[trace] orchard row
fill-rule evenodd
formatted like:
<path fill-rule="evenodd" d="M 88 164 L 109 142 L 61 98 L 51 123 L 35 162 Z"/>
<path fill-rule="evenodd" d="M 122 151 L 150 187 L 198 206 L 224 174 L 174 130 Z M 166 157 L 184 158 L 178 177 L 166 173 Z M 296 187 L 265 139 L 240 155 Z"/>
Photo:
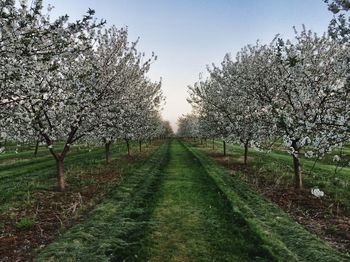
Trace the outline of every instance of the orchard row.
<path fill-rule="evenodd" d="M 235 60 L 228 53 L 219 67 L 214 65 L 208 68 L 209 78 L 201 79 L 189 88 L 190 96 L 188 100 L 193 106 L 194 114 L 185 116 L 179 120 L 179 136 L 186 136 L 208 138 L 220 138 L 227 142 L 239 143 L 245 147 L 245 164 L 247 160 L 248 147 L 252 146 L 259 149 L 271 150 L 273 146 L 281 142 L 289 151 L 293 160 L 295 187 L 299 189 L 303 187 L 302 175 L 300 161 L 300 154 L 310 157 L 320 158 L 335 149 L 341 153 L 334 156 L 334 161 L 343 161 L 342 149 L 350 140 L 350 51 L 349 42 L 344 38 L 339 39 L 329 34 L 318 35 L 304 28 L 300 33 L 295 30 L 294 40 L 282 39 L 277 35 L 270 44 L 262 44 L 258 42 L 254 45 L 245 46 L 236 55 Z M 333 33 L 337 36 L 335 28 L 331 27 Z"/>
<path fill-rule="evenodd" d="M 163 136 L 171 131 L 169 124 L 161 119 L 159 112 L 164 100 L 161 90 L 161 82 L 152 82 L 146 75 L 156 58 L 154 54 L 148 58 L 141 52 L 137 50 L 137 42 L 129 42 L 127 28 L 107 27 L 105 21 L 96 19 L 92 9 L 78 21 L 70 22 L 66 14 L 54 20 L 50 19 L 51 6 L 45 11 L 40 0 L 34 1 L 29 7 L 26 0 L 18 6 L 14 1 L 8 0 L 0 2 L 0 143 L 6 141 L 31 143 L 36 141 L 45 143 L 56 162 L 58 182 L 61 192 L 65 189 L 63 162 L 72 144 L 80 140 L 103 141 L 108 152 L 110 144 L 117 139 L 134 140 L 143 140 Z M 64 147 L 56 146 L 63 141 Z"/>

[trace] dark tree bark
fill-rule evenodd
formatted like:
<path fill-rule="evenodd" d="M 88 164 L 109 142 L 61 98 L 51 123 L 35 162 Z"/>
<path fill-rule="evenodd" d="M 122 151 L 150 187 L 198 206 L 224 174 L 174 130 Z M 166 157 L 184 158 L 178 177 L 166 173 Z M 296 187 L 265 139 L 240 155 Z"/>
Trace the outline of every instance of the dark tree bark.
<path fill-rule="evenodd" d="M 130 146 L 129 139 L 125 139 L 127 147 L 128 156 L 130 156 Z"/>
<path fill-rule="evenodd" d="M 212 142 L 212 148 L 214 151 L 215 147 L 215 139 L 213 137 Z"/>
<path fill-rule="evenodd" d="M 248 157 L 248 146 L 249 142 L 247 139 L 244 144 L 244 165 L 247 165 Z"/>
<path fill-rule="evenodd" d="M 70 149 L 70 145 L 83 136 L 75 137 L 76 131 L 77 133 L 78 128 L 72 128 L 70 132 L 66 142 L 63 149 L 60 153 L 55 152 L 53 148 L 52 147 L 53 142 L 46 133 L 41 133 L 42 136 L 45 140 L 49 148 L 49 150 L 52 155 L 56 161 L 56 171 L 58 182 L 58 188 L 61 192 L 65 191 L 65 184 L 64 171 L 63 162 L 66 156 Z"/>
<path fill-rule="evenodd" d="M 142 142 L 143 141 L 139 140 L 139 151 L 142 152 Z"/>
<path fill-rule="evenodd" d="M 59 157 L 56 160 L 56 169 L 58 181 L 58 188 L 60 192 L 64 192 L 65 190 L 65 180 L 64 176 L 63 161 L 64 160 Z"/>
<path fill-rule="evenodd" d="M 226 143 L 223 139 L 223 155 L 226 156 Z"/>
<path fill-rule="evenodd" d="M 112 143 L 113 142 L 105 142 L 105 155 L 106 163 L 108 164 L 110 161 L 110 147 Z"/>
<path fill-rule="evenodd" d="M 39 139 L 36 141 L 35 148 L 33 155 L 35 157 L 37 157 L 38 150 L 40 141 L 39 140 Z"/>
<path fill-rule="evenodd" d="M 298 148 L 297 143 L 297 141 L 292 141 L 292 148 L 294 149 L 294 153 L 292 154 L 294 167 L 294 185 L 295 189 L 299 190 L 303 188 L 303 183 L 302 179 L 301 166 L 299 156 L 299 152 L 300 148 Z"/>

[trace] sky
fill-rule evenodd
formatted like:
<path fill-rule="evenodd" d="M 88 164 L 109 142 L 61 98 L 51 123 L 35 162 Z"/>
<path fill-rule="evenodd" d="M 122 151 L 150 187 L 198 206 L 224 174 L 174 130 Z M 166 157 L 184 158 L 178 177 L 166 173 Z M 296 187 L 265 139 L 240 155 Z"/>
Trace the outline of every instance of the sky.
<path fill-rule="evenodd" d="M 176 131 L 178 117 L 191 111 L 191 107 L 186 100 L 188 96 L 187 88 L 197 81 L 201 72 L 205 74 L 207 65 L 220 64 L 225 54 L 229 52 L 233 55 L 247 44 L 253 44 L 258 40 L 264 43 L 269 43 L 278 33 L 284 38 L 293 38 L 293 26 L 300 30 L 303 25 L 317 33 L 322 33 L 326 31 L 332 16 L 323 0 L 183 0 L 44 0 L 44 5 L 50 4 L 55 7 L 52 16 L 67 14 L 74 20 L 81 18 L 90 7 L 96 11 L 96 17 L 106 19 L 108 25 L 115 25 L 119 27 L 128 26 L 130 42 L 140 38 L 138 49 L 150 56 L 153 50 L 159 59 L 153 64 L 148 76 L 157 82 L 162 77 L 162 89 L 167 101 L 162 112 L 164 120 L 168 120 Z"/>

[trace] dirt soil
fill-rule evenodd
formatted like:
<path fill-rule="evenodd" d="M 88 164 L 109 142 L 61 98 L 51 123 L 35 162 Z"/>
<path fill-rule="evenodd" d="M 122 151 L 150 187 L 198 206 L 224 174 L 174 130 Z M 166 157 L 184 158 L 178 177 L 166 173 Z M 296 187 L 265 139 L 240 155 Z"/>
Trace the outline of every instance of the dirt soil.
<path fill-rule="evenodd" d="M 256 172 L 253 168 L 237 163 L 230 163 L 228 166 L 228 158 L 216 153 L 209 153 L 209 156 L 217 162 L 232 171 L 238 171 L 242 174 L 242 178 L 254 187 L 258 192 L 272 201 L 279 206 L 294 219 L 310 231 L 329 243 L 336 248 L 344 252 L 349 252 L 350 248 L 350 213 L 347 208 L 336 203 L 328 196 L 322 198 L 318 198 L 312 195 L 310 190 L 297 191 L 292 188 L 287 187 L 283 188 L 274 186 L 268 179 L 254 179 Z M 259 174 L 260 177 L 265 174 Z"/>
<path fill-rule="evenodd" d="M 79 178 L 80 181 L 93 179 L 93 183 L 82 187 L 73 185 L 71 189 L 68 183 L 66 192 L 59 192 L 55 189 L 51 190 L 44 190 L 31 193 L 29 201 L 18 208 L 13 208 L 5 214 L 0 214 L 0 262 L 17 261 L 32 261 L 35 250 L 43 248 L 72 226 L 85 218 L 95 205 L 101 202 L 108 193 L 117 185 L 122 182 L 122 173 L 123 168 L 136 162 L 145 160 L 154 149 L 145 145 L 142 152 L 139 152 L 130 156 L 124 155 L 118 159 L 117 170 L 121 168 L 121 172 L 111 171 L 112 168 L 102 169 L 96 174 L 84 177 L 84 173 Z M 21 218 L 29 218 L 34 220 L 33 226 L 28 229 L 20 229 L 16 225 Z M 154 145 L 159 145 L 163 142 L 154 142 Z"/>
<path fill-rule="evenodd" d="M 2 224 L 0 231 L 0 261 L 32 261 L 32 251 L 38 248 L 42 248 L 51 242 L 56 238 L 64 231 L 83 218 L 92 208 L 95 205 L 102 200 L 104 196 L 112 186 L 118 184 L 121 180 L 121 176 L 113 172 L 108 172 L 94 177 L 94 183 L 84 187 L 77 192 L 68 192 L 41 191 L 33 193 L 31 197 L 32 201 L 24 207 L 16 209 L 12 209 L 10 213 L 5 215 L 0 215 L 0 221 Z M 19 229 L 16 225 L 19 219 L 24 217 L 33 218 L 35 223 L 29 230 Z"/>

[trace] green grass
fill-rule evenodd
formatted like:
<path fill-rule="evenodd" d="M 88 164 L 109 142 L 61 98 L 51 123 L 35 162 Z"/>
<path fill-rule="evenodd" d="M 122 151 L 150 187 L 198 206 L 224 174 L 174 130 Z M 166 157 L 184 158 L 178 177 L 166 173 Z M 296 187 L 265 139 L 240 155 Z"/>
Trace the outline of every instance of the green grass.
<path fill-rule="evenodd" d="M 32 193 L 42 190 L 53 190 L 57 185 L 55 161 L 46 148 L 41 148 L 37 158 L 32 157 L 33 151 L 31 150 L 23 151 L 16 154 L 11 151 L 9 151 L 0 155 L 0 212 L 6 212 L 13 208 L 25 205 Z M 68 186 L 68 190 L 81 185 L 75 176 L 80 172 L 89 172 L 101 169 L 105 166 L 104 153 L 104 148 L 96 146 L 91 149 L 78 145 L 72 147 L 64 162 L 65 174 Z M 113 144 L 111 148 L 111 157 L 114 159 L 126 154 L 126 147 L 123 142 L 122 144 Z M 134 145 L 135 151 L 137 145 Z"/>
<path fill-rule="evenodd" d="M 284 212 L 279 207 L 260 196 L 237 176 L 232 176 L 222 167 L 216 164 L 201 152 L 197 149 L 192 147 L 190 149 L 204 167 L 207 173 L 227 197 L 230 202 L 234 212 L 242 217 L 253 231 L 256 232 L 265 243 L 264 245 L 268 248 L 282 261 L 349 261 L 350 257 L 335 250 L 312 234 L 305 230 L 302 226 L 295 222 Z"/>
<path fill-rule="evenodd" d="M 334 172 L 336 167 L 331 160 L 332 156 L 330 155 L 316 162 L 312 159 L 309 159 L 301 156 L 301 163 L 303 180 L 305 188 L 312 188 L 316 187 L 324 191 L 326 195 L 331 197 L 335 201 L 340 203 L 350 210 L 350 167 L 344 167 L 336 173 L 336 181 L 334 178 Z M 267 184 L 274 185 L 278 187 L 293 187 L 293 176 L 294 174 L 292 157 L 286 151 L 260 152 L 250 148 L 248 155 L 248 166 L 254 170 L 256 179 L 261 181 Z M 240 146 L 231 144 L 227 144 L 227 152 L 230 158 L 228 163 L 243 164 L 243 148 Z M 215 152 L 222 152 L 222 141 L 216 141 L 215 146 Z M 194 143 L 193 145 L 198 145 L 198 143 Z M 210 148 L 213 148 L 210 143 Z M 344 149 L 349 151 L 349 148 Z"/>
<path fill-rule="evenodd" d="M 150 208 L 150 202 L 153 192 L 157 190 L 157 186 L 162 173 L 162 169 L 167 162 L 168 154 L 168 143 L 161 146 L 151 157 L 151 158 L 141 165 L 137 165 L 130 168 L 124 176 L 124 180 L 121 185 L 111 192 L 101 204 L 97 205 L 84 221 L 76 225 L 66 232 L 63 236 L 40 252 L 35 260 L 40 261 L 46 261 L 50 260 L 59 261 L 109 261 L 107 260 L 121 261 L 121 257 L 128 259 L 135 259 L 135 255 L 140 248 L 138 241 L 149 224 L 148 219 Z"/>
<path fill-rule="evenodd" d="M 35 220 L 32 218 L 25 217 L 21 219 L 16 223 L 16 228 L 20 230 L 28 230 L 32 228 L 35 224 Z"/>
<path fill-rule="evenodd" d="M 143 249 L 140 256 L 141 261 L 261 261 L 272 261 L 276 260 L 266 247 L 264 247 L 260 238 L 250 230 L 245 221 L 233 213 L 229 202 L 225 196 L 216 186 L 193 154 L 177 141 L 173 141 L 170 151 L 170 161 L 164 172 L 164 177 L 159 190 L 156 194 L 156 202 L 152 217 L 155 225 L 149 232 L 145 240 Z"/>
<path fill-rule="evenodd" d="M 223 168 L 210 159 L 198 149 L 173 139 L 170 143 L 163 144 L 151 157 L 142 164 L 135 165 L 129 168 L 121 184 L 108 195 L 103 202 L 96 206 L 83 221 L 70 229 L 57 240 L 42 250 L 38 250 L 36 261 L 237 261 L 349 261 L 350 257 L 337 251 L 293 221 L 286 213 L 274 204 L 263 198 L 237 176 L 232 176 Z"/>

